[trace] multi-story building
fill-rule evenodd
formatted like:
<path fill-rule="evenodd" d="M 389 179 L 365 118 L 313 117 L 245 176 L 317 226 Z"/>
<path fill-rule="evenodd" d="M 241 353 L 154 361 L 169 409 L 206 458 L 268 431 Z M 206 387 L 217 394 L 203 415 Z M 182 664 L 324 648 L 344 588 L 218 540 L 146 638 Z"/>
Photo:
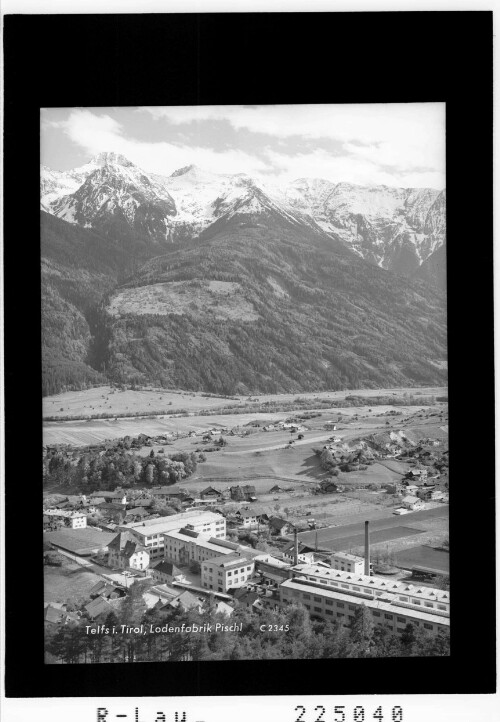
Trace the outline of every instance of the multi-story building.
<path fill-rule="evenodd" d="M 48 509 L 44 511 L 44 516 L 51 517 L 55 519 L 60 520 L 63 525 L 74 529 L 81 529 L 87 527 L 87 519 L 86 515 L 75 511 L 63 509 Z"/>
<path fill-rule="evenodd" d="M 207 511 L 195 509 L 166 517 L 158 518 L 129 524 L 121 526 L 121 530 L 128 531 L 145 547 L 153 560 L 164 556 L 164 535 L 170 532 L 179 530 L 185 526 L 192 531 L 204 534 L 219 539 L 224 539 L 226 534 L 226 521 L 222 515 Z"/>
<path fill-rule="evenodd" d="M 357 574 L 363 574 L 364 570 L 364 559 L 365 558 L 348 553 L 339 551 L 332 554 L 331 559 L 331 568 L 341 571 L 351 572 Z"/>
<path fill-rule="evenodd" d="M 149 565 L 150 558 L 146 547 L 138 542 L 130 532 L 121 532 L 108 544 L 108 566 L 127 569 L 130 568 L 140 570 L 145 570 Z"/>
<path fill-rule="evenodd" d="M 423 587 L 397 581 L 339 571 L 313 565 L 298 565 L 290 570 L 292 577 L 280 585 L 280 599 L 282 603 L 297 602 L 305 605 L 312 615 L 324 619 L 341 619 L 346 625 L 359 606 L 363 604 L 370 610 L 374 623 L 386 625 L 397 633 L 403 631 L 406 625 L 410 623 L 429 631 L 436 632 L 449 627 L 450 601 L 449 592 L 428 587 Z"/>
<path fill-rule="evenodd" d="M 171 531 L 163 535 L 164 539 L 164 556 L 169 560 L 178 564 L 185 565 L 193 561 L 199 562 L 223 555 L 233 553 L 241 548 L 239 544 L 205 534 L 201 534 L 188 528 L 181 528 L 183 529 Z"/>
<path fill-rule="evenodd" d="M 253 575 L 255 566 L 254 558 L 237 553 L 220 556 L 203 562 L 201 566 L 202 571 L 201 578 L 203 587 L 212 590 L 225 593 L 230 589 L 243 586 Z"/>

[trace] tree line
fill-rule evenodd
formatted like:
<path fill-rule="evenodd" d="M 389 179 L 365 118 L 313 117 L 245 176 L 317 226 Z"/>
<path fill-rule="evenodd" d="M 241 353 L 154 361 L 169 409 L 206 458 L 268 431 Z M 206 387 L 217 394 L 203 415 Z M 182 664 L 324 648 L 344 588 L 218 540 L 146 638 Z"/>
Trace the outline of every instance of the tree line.
<path fill-rule="evenodd" d="M 142 598 L 144 582 L 136 582 L 130 588 L 121 608 L 108 614 L 101 622 L 105 628 L 119 630 L 114 634 L 90 634 L 87 628 L 98 626 L 86 617 L 77 624 L 62 626 L 46 633 L 47 662 L 72 663 L 91 663 L 228 660 L 370 658 L 449 655 L 449 632 L 443 632 L 433 635 L 409 623 L 402 634 L 396 634 L 388 628 L 374 625 L 369 610 L 363 605 L 359 606 L 348 627 L 338 621 L 328 622 L 312 619 L 307 611 L 302 605 L 290 605 L 278 611 L 264 610 L 260 615 L 238 605 L 230 618 L 218 612 L 213 598 L 209 600 L 204 611 L 175 609 L 161 610 L 158 605 L 148 610 Z M 213 625 L 209 632 L 156 632 L 140 635 L 121 631 L 121 625 L 136 627 L 143 623 L 147 631 L 152 628 Z M 240 632 L 215 631 L 215 624 L 243 624 Z M 261 632 L 261 625 L 265 625 L 266 632 Z"/>
<path fill-rule="evenodd" d="M 142 487 L 171 485 L 193 474 L 201 455 L 194 452 L 179 452 L 168 456 L 152 452 L 144 458 L 118 445 L 103 452 L 97 449 L 74 450 L 52 449 L 47 451 L 43 460 L 43 474 L 44 486 L 75 486 L 83 492 L 91 492 L 99 489 L 111 491 L 118 487 L 127 488 L 137 486 Z"/>

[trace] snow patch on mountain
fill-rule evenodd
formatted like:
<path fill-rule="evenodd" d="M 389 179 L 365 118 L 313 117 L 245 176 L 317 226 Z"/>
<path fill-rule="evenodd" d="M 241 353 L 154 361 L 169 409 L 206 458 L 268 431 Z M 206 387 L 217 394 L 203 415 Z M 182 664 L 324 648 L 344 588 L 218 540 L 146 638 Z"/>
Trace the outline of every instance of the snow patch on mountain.
<path fill-rule="evenodd" d="M 94 227 L 108 216 L 120 216 L 131 226 L 158 241 L 178 241 L 198 235 L 216 221 L 227 220 L 239 215 L 254 217 L 270 214 L 278 214 L 289 223 L 306 225 L 323 231 L 341 242 L 357 255 L 379 267 L 410 275 L 446 243 L 446 192 L 429 189 L 394 188 L 386 186 L 363 186 L 350 183 L 335 183 L 319 178 L 301 178 L 283 186 L 263 183 L 243 173 L 230 175 L 208 172 L 194 165 L 184 166 L 168 176 L 146 173 L 120 154 L 105 151 L 95 156 L 85 166 L 64 172 L 41 167 L 41 208 L 71 223 L 77 223 L 85 227 Z"/>

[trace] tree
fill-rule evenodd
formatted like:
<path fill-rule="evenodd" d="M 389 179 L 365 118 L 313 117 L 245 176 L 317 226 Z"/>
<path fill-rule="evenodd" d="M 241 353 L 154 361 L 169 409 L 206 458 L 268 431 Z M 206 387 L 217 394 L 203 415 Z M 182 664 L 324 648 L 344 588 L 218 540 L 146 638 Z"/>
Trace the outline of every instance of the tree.
<path fill-rule="evenodd" d="M 351 639 L 353 644 L 357 645 L 359 652 L 358 656 L 362 657 L 369 656 L 373 644 L 374 634 L 374 627 L 370 610 L 363 604 L 356 607 L 354 615 L 351 619 L 350 624 Z"/>

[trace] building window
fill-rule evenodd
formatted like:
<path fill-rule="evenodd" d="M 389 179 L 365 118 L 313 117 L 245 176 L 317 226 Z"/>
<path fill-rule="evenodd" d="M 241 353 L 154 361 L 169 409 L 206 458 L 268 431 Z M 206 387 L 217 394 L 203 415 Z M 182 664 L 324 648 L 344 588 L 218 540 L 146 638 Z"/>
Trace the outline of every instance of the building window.
<path fill-rule="evenodd" d="M 337 617 L 340 618 L 342 618 L 344 615 L 341 613 L 337 613 Z"/>
<path fill-rule="evenodd" d="M 434 607 L 433 603 L 427 602 L 425 602 L 425 607 L 432 608 Z"/>
<path fill-rule="evenodd" d="M 431 630 L 433 629 L 433 625 L 431 624 L 424 623 L 424 625 L 423 625 L 425 629 Z"/>
<path fill-rule="evenodd" d="M 310 599 L 310 595 L 308 594 L 303 594 L 303 598 L 308 600 Z"/>
<path fill-rule="evenodd" d="M 307 604 L 304 605 L 309 611 L 310 609 L 311 608 L 309 604 Z"/>
<path fill-rule="evenodd" d="M 380 612 L 374 611 L 373 611 L 373 616 L 378 617 L 382 616 L 380 614 Z"/>
<path fill-rule="evenodd" d="M 355 609 L 356 609 L 354 605 L 348 605 L 348 609 L 351 611 L 355 611 Z"/>
<path fill-rule="evenodd" d="M 321 612 L 322 611 L 320 607 L 314 607 L 314 611 L 319 612 Z"/>
<path fill-rule="evenodd" d="M 397 617 L 397 621 L 398 623 L 402 623 L 404 624 L 406 620 L 405 619 L 401 617 Z"/>
<path fill-rule="evenodd" d="M 313 598 L 315 602 L 321 602 L 321 597 L 314 596 Z"/>
<path fill-rule="evenodd" d="M 329 606 L 332 606 L 333 604 L 333 600 L 329 599 L 327 599 L 326 601 L 325 599 L 325 604 Z"/>
<path fill-rule="evenodd" d="M 337 607 L 340 608 L 344 608 L 344 606 L 345 606 L 343 602 L 337 602 Z"/>
<path fill-rule="evenodd" d="M 437 608 L 441 610 L 446 611 L 446 606 L 441 604 L 439 604 L 438 603 Z"/>
<path fill-rule="evenodd" d="M 389 614 L 384 614 L 384 618 L 388 620 L 392 620 L 393 619 L 393 615 Z"/>

